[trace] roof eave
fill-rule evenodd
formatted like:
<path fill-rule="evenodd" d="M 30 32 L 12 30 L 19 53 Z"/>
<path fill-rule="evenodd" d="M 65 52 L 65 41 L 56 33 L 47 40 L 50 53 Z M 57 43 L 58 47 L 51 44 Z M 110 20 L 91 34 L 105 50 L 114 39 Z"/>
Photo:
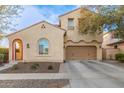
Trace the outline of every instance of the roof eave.
<path fill-rule="evenodd" d="M 124 40 L 116 42 L 108 44 L 106 45 L 108 46 L 112 46 L 112 45 L 124 43 Z"/>
<path fill-rule="evenodd" d="M 59 15 L 59 18 L 66 15 L 75 11 L 81 8 L 76 8 L 78 9 L 75 9 L 71 11 L 65 13 L 61 15 Z"/>

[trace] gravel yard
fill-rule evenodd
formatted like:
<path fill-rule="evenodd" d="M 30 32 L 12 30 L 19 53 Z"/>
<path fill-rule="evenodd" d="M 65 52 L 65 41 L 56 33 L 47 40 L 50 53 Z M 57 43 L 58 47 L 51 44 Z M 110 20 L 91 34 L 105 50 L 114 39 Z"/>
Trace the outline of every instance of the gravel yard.
<path fill-rule="evenodd" d="M 48 62 L 24 62 L 26 63 L 22 62 L 19 62 L 19 63 L 10 68 L 0 71 L 0 73 L 58 73 L 59 71 L 60 63 L 54 63 L 50 62 L 52 63 Z"/>
<path fill-rule="evenodd" d="M 0 88 L 61 88 L 69 84 L 69 80 L 65 79 L 60 79 L 46 80 L 48 79 L 42 80 L 31 80 L 27 79 L 29 80 L 0 80 Z"/>

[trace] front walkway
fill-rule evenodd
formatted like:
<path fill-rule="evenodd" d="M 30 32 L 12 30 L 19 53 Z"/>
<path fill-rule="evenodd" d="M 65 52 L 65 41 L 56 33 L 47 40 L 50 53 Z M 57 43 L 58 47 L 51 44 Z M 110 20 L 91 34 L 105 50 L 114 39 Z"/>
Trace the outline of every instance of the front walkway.
<path fill-rule="evenodd" d="M 18 63 L 16 62 L 11 62 L 7 63 L 0 67 L 0 71 L 11 67 L 16 64 Z"/>

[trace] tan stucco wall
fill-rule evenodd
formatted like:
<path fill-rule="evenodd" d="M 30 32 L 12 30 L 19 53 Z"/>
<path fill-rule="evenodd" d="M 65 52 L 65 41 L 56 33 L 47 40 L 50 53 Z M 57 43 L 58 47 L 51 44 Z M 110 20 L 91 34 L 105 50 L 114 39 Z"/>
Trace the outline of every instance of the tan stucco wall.
<path fill-rule="evenodd" d="M 119 53 L 121 51 L 118 49 L 111 48 L 107 48 L 105 49 L 106 53 L 105 55 L 107 60 L 115 60 L 115 54 Z"/>
<path fill-rule="evenodd" d="M 78 28 L 78 20 L 80 17 L 80 9 L 77 10 L 72 12 L 66 15 L 60 17 L 61 27 L 62 28 L 66 30 L 67 30 L 67 40 L 71 40 L 75 41 L 84 40 L 88 42 L 92 41 L 93 40 L 97 40 L 98 42 L 102 42 L 103 38 L 101 37 L 104 35 L 100 34 L 99 35 L 97 34 L 92 35 L 94 34 L 86 34 L 88 35 L 85 34 L 83 35 L 79 33 Z M 74 28 L 76 29 L 72 30 L 68 30 L 68 18 L 74 18 L 74 25 L 75 27 Z M 84 15 L 85 17 L 85 13 L 89 11 L 84 10 Z"/>
<path fill-rule="evenodd" d="M 123 54 L 124 52 L 124 43 L 122 43 L 118 45 L 118 47 Z"/>
<path fill-rule="evenodd" d="M 115 54 L 120 53 L 124 53 L 124 43 L 120 43 L 122 44 L 118 44 L 118 48 L 116 49 L 114 49 L 114 45 L 110 46 L 110 48 L 105 48 L 106 52 L 106 59 L 111 59 L 115 60 Z"/>
<path fill-rule="evenodd" d="M 30 27 L 24 30 L 9 36 L 8 35 L 9 41 L 9 60 L 12 60 L 12 44 L 13 40 L 17 39 L 21 39 L 23 42 L 23 60 L 27 62 L 33 62 L 31 61 L 36 62 L 36 61 L 39 62 L 63 62 L 64 56 L 63 46 L 64 39 L 63 37 L 65 32 L 64 31 L 64 30 L 59 29 L 51 25 L 46 22 L 41 22 L 43 23 L 40 23 L 36 25 Z M 47 55 L 39 55 L 38 46 L 38 40 L 42 38 L 46 38 L 49 42 L 49 54 Z M 28 43 L 30 44 L 30 48 L 27 48 L 26 45 Z M 42 24 L 44 24 L 46 28 L 41 28 Z"/>
<path fill-rule="evenodd" d="M 112 38 L 112 36 L 113 32 L 109 32 L 103 35 L 103 40 L 102 47 L 105 48 L 111 48 L 111 46 L 107 46 L 107 44 L 109 44 L 119 41 L 121 39 L 116 38 Z"/>
<path fill-rule="evenodd" d="M 106 45 L 109 44 L 110 44 L 112 40 L 112 38 L 111 33 L 106 33 L 108 34 L 103 35 L 103 40 L 102 47 L 105 48 L 109 48 L 111 47 Z"/>
<path fill-rule="evenodd" d="M 97 58 L 98 60 L 102 60 L 102 48 L 100 48 L 98 47 L 102 45 L 102 39 L 103 41 L 102 34 L 97 35 L 99 34 L 83 34 L 83 35 L 79 33 L 78 28 L 78 20 L 80 17 L 80 9 L 77 10 L 72 12 L 68 14 L 61 16 L 60 17 L 61 28 L 66 29 L 67 31 L 66 30 L 65 42 L 69 40 L 72 40 L 74 43 L 75 41 L 75 45 L 85 46 L 87 45 L 96 46 L 97 48 Z M 68 18 L 74 18 L 74 27 L 75 25 L 74 30 L 68 30 L 68 23 Z M 64 44 L 66 45 L 65 46 L 69 45 L 67 46 L 73 46 L 73 44 L 68 42 Z M 85 13 L 89 11 L 84 10 L 84 15 L 85 17 Z M 77 42 L 83 41 L 81 40 L 85 41 L 82 43 L 76 43 Z M 95 41 L 97 43 L 91 43 Z"/>

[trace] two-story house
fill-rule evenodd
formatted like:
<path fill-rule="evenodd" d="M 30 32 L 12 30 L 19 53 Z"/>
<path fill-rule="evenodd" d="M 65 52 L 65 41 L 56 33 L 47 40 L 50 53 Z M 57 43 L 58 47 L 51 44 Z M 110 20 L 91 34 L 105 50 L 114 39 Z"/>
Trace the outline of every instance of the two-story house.
<path fill-rule="evenodd" d="M 45 21 L 40 22 L 28 27 L 16 32 L 9 35 L 8 34 L 9 44 L 9 59 L 10 61 L 21 60 L 25 62 L 33 62 L 31 61 L 38 62 L 62 62 L 65 60 L 84 60 L 93 59 L 102 60 L 102 47 L 101 49 L 102 43 L 102 34 L 98 35 L 99 34 L 90 34 L 92 33 L 87 34 L 83 34 L 79 33 L 78 27 L 78 23 L 79 21 L 81 8 L 79 8 L 74 10 L 59 16 L 59 24 L 60 25 L 56 26 Z M 84 13 L 84 17 L 86 12 L 90 12 L 89 10 L 85 9 L 83 9 Z"/>

